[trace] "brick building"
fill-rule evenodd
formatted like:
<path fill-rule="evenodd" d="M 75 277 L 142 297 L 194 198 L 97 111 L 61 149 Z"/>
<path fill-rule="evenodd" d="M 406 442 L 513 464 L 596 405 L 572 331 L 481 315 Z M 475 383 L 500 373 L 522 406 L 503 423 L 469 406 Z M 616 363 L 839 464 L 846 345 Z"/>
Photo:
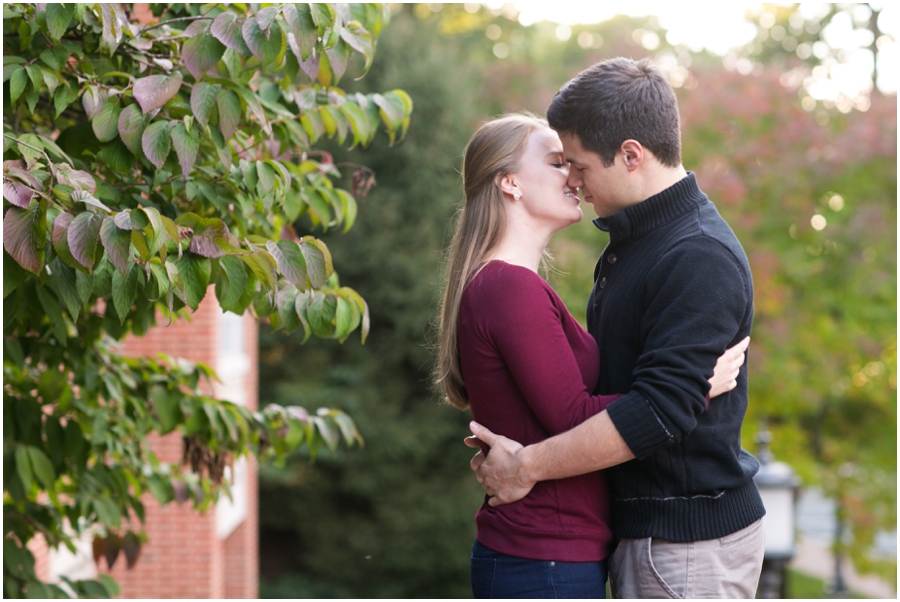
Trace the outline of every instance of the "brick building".
<path fill-rule="evenodd" d="M 236 462 L 232 483 L 233 502 L 222 496 L 215 508 L 202 515 L 193 510 L 190 503 L 179 505 L 173 502 L 163 509 L 149 493 L 142 497 L 146 512 L 145 529 L 150 540 L 142 546 L 137 565 L 127 570 L 121 553 L 110 572 L 102 558 L 96 566 L 93 560 L 90 541 L 83 541 L 76 556 L 64 549 L 48 552 L 37 540 L 32 548 L 36 556 L 38 577 L 55 582 L 60 574 L 76 579 L 96 577 L 98 569 L 112 575 L 121 587 L 121 598 L 256 598 L 258 594 L 258 495 L 256 464 L 253 460 Z M 180 320 L 166 327 L 164 321 L 141 338 L 130 337 L 123 342 L 126 355 L 151 355 L 159 352 L 211 365 L 222 380 L 206 393 L 256 409 L 258 401 L 258 328 L 254 318 L 221 312 L 211 290 L 190 321 Z M 151 440 L 152 447 L 163 462 L 179 462 L 182 454 L 181 436 L 177 431 Z"/>

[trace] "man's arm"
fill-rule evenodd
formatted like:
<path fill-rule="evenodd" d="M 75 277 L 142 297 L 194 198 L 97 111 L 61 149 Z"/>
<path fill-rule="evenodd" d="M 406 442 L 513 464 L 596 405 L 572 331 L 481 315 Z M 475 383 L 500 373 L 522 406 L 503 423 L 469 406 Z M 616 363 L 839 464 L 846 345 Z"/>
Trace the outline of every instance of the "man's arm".
<path fill-rule="evenodd" d="M 629 461 L 635 457 L 605 411 L 566 432 L 528 447 L 496 434 L 474 421 L 469 424 L 474 437 L 465 439 L 466 445 L 478 449 L 477 438 L 491 447 L 488 457 L 480 452 L 473 457 L 470 466 L 476 473 L 476 478 L 490 496 L 489 504 L 493 506 L 513 502 L 525 497 L 537 481 L 570 477 L 610 467 Z M 736 384 L 735 380 L 744 360 L 744 354 L 749 344 L 748 337 L 730 349 L 717 360 L 714 376 L 710 380 L 713 396 L 732 390 Z"/>
<path fill-rule="evenodd" d="M 479 455 L 473 458 L 472 467 L 476 472 L 477 479 L 491 498 L 488 503 L 492 506 L 513 502 L 525 497 L 536 482 L 574 476 L 614 466 L 635 458 L 605 411 L 592 417 L 569 431 L 527 447 L 492 432 L 475 422 L 470 422 L 470 429 L 476 437 L 490 446 L 490 454 L 478 464 Z"/>

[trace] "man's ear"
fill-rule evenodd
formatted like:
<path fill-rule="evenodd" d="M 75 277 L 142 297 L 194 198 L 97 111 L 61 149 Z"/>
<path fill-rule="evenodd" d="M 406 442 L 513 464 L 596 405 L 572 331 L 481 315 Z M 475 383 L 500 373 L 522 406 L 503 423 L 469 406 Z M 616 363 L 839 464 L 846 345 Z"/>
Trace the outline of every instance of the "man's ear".
<path fill-rule="evenodd" d="M 629 139 L 622 143 L 620 148 L 626 168 L 629 172 L 634 171 L 640 167 L 645 158 L 645 151 L 642 146 L 637 140 Z"/>

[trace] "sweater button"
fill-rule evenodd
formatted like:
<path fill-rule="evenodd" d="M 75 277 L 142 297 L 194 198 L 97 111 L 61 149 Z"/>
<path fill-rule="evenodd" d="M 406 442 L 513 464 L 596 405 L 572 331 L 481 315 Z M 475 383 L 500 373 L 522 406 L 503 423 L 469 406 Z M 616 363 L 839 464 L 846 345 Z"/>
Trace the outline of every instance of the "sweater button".
<path fill-rule="evenodd" d="M 607 278 L 605 277 L 604 277 L 600 280 L 599 284 L 599 288 L 602 289 L 604 288 L 607 282 Z"/>
<path fill-rule="evenodd" d="M 550 561 L 549 564 L 550 567 L 555 567 L 556 564 L 555 561 Z"/>
<path fill-rule="evenodd" d="M 615 264 L 617 260 L 617 256 L 614 254 L 610 254 L 608 258 L 608 262 L 611 264 Z"/>

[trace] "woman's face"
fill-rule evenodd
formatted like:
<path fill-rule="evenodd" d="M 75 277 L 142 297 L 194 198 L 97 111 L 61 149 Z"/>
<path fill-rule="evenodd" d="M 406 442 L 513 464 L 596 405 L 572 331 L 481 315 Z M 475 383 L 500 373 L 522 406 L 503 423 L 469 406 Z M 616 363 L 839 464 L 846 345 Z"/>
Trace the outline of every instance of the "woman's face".
<path fill-rule="evenodd" d="M 548 128 L 541 128 L 531 133 L 520 163 L 520 170 L 512 175 L 521 195 L 520 203 L 525 211 L 542 226 L 547 226 L 554 232 L 581 220 L 582 212 L 576 190 L 568 185 L 569 166 L 564 157 L 562 144 L 556 132 Z"/>

